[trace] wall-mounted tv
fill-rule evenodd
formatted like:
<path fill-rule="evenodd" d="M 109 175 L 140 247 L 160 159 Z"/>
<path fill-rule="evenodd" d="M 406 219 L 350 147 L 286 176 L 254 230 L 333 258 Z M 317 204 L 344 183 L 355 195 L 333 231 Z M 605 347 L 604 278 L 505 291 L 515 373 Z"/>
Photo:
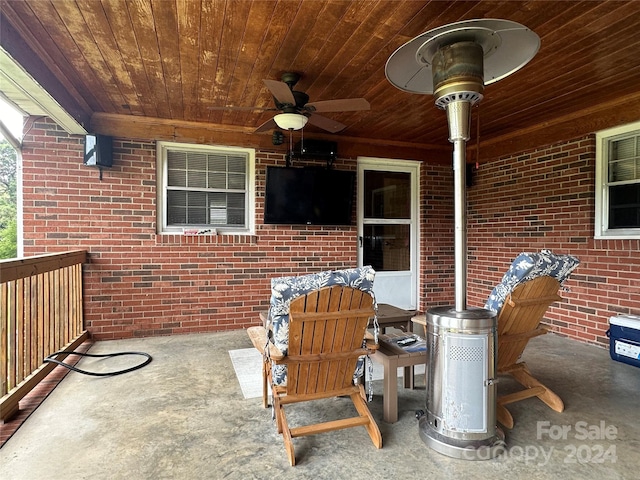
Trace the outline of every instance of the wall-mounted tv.
<path fill-rule="evenodd" d="M 98 134 L 89 134 L 85 136 L 84 145 L 84 164 L 88 166 L 107 167 L 107 168 L 112 166 L 113 159 L 112 150 L 112 137 Z"/>
<path fill-rule="evenodd" d="M 264 218 L 266 224 L 344 225 L 351 225 L 355 178 L 355 172 L 329 169 L 325 168 L 301 168 L 268 166 L 266 173 L 266 184 Z"/>

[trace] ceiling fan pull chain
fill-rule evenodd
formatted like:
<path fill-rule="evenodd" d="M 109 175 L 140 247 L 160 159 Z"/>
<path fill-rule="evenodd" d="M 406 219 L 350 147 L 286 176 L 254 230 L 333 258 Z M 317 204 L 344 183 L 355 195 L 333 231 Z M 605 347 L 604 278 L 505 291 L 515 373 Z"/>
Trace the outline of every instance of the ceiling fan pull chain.
<path fill-rule="evenodd" d="M 289 128 L 289 147 L 288 151 L 286 155 L 286 166 L 289 167 L 291 166 L 291 162 L 293 155 L 293 147 L 292 138 L 293 130 Z"/>

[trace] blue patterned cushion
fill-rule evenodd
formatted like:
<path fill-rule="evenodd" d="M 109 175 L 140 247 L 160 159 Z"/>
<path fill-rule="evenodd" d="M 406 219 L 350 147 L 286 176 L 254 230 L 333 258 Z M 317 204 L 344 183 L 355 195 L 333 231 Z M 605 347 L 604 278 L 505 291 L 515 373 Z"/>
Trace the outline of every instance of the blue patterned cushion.
<path fill-rule="evenodd" d="M 368 293 L 375 299 L 373 292 L 373 283 L 375 275 L 375 270 L 369 266 L 364 267 L 324 272 L 295 277 L 294 276 L 275 278 L 271 280 L 271 289 L 272 293 L 268 318 L 268 326 L 272 333 L 272 342 L 282 353 L 286 354 L 288 349 L 289 321 L 289 307 L 291 300 L 323 287 L 337 285 L 352 286 Z M 286 365 L 272 365 L 272 372 L 273 380 L 276 385 L 286 385 Z M 359 362 L 358 369 L 363 369 L 363 362 Z"/>
<path fill-rule="evenodd" d="M 512 263 L 509 269 L 503 277 L 501 282 L 492 291 L 485 305 L 485 308 L 498 313 L 501 309 L 506 298 L 517 285 L 541 276 L 550 276 L 557 279 L 562 284 L 579 264 L 578 258 L 570 255 L 556 255 L 546 249 L 538 253 L 520 253 Z"/>

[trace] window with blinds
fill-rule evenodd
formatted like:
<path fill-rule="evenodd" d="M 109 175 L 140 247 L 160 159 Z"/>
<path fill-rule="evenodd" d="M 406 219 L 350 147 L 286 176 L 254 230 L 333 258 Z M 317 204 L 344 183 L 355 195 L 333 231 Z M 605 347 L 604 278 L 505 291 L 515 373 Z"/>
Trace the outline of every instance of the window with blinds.
<path fill-rule="evenodd" d="M 596 157 L 595 238 L 640 238 L 640 122 L 633 123 L 604 130 L 596 133 Z"/>
<path fill-rule="evenodd" d="M 635 132 L 628 137 L 609 141 L 608 176 L 609 203 L 608 228 L 612 229 L 621 228 L 640 228 L 640 132 Z"/>
<path fill-rule="evenodd" d="M 163 193 L 162 210 L 164 231 L 182 231 L 186 228 L 226 230 L 249 230 L 251 221 L 250 212 L 253 204 L 250 187 L 250 174 L 252 170 L 253 158 L 252 151 L 245 149 L 221 148 L 201 146 L 184 146 L 164 143 L 159 148 L 159 154 L 163 175 Z"/>

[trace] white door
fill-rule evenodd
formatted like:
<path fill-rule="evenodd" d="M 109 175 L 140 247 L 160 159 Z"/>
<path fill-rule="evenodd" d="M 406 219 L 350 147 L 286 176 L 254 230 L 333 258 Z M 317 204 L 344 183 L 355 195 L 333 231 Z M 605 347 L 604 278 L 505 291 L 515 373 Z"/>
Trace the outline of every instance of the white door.
<path fill-rule="evenodd" d="M 360 265 L 371 265 L 376 271 L 374 291 L 378 303 L 385 303 L 406 309 L 416 309 L 418 288 L 418 249 L 419 227 L 418 211 L 419 199 L 419 162 L 361 157 L 358 161 L 358 218 L 359 252 L 358 259 Z"/>

